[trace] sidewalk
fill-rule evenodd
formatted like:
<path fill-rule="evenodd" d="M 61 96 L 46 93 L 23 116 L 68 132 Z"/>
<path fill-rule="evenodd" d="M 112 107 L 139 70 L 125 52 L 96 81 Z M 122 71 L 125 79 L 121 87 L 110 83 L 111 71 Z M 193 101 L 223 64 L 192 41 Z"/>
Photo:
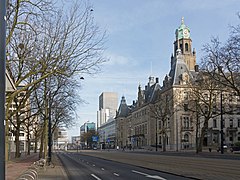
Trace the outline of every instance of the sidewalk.
<path fill-rule="evenodd" d="M 29 168 L 33 163 L 34 162 L 38 160 L 38 153 L 33 153 L 30 155 L 23 155 L 19 158 L 14 158 L 6 163 L 6 180 L 15 180 Z"/>
<path fill-rule="evenodd" d="M 12 159 L 11 161 L 6 162 L 6 180 L 15 180 L 21 176 L 24 172 L 28 170 L 31 166 L 35 162 L 39 159 L 38 157 L 38 153 L 33 153 L 30 155 L 24 155 L 20 158 L 16 159 Z M 53 153 L 52 156 L 52 163 L 49 167 L 47 164 L 46 168 L 38 168 L 38 179 L 41 180 L 66 180 L 68 179 L 65 171 L 60 161 L 55 153 Z"/>
<path fill-rule="evenodd" d="M 38 176 L 38 180 L 68 180 L 67 174 L 66 173 L 61 162 L 55 153 L 52 156 L 52 164 L 50 166 L 46 166 L 46 167 L 45 171 L 43 168 L 39 170 Z"/>

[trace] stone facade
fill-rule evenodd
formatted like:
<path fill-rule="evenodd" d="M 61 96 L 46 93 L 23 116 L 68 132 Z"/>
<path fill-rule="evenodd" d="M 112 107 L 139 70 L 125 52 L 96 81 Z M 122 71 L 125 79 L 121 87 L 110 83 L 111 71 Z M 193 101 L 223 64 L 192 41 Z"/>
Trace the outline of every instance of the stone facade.
<path fill-rule="evenodd" d="M 200 73 L 196 64 L 196 53 L 192 46 L 192 41 L 190 35 L 190 30 L 184 23 L 184 19 L 182 19 L 181 25 L 176 31 L 176 39 L 174 43 L 174 52 L 171 57 L 171 68 L 169 74 L 165 76 L 162 87 L 159 85 L 158 78 L 149 77 L 149 81 L 144 90 L 139 85 L 137 101 L 132 103 L 132 105 L 127 105 L 125 97 L 122 98 L 116 117 L 116 142 L 119 147 L 144 148 L 153 149 L 157 147 L 163 150 L 171 150 L 178 151 L 184 149 L 195 149 L 196 143 L 200 138 L 201 133 L 203 134 L 203 146 L 217 147 L 220 143 L 220 115 L 216 113 L 212 112 L 210 119 L 204 124 L 207 115 L 198 113 L 194 110 L 197 106 L 192 97 L 193 91 L 192 83 L 196 81 Z M 224 134 L 224 144 L 230 145 L 240 140 L 240 98 L 234 95 L 230 91 L 224 94 L 224 107 L 235 110 L 229 111 L 225 111 L 223 116 L 224 124 L 223 130 Z M 216 96 L 215 100 L 216 102 L 214 106 L 208 107 L 208 112 L 213 110 L 220 106 L 220 96 Z M 209 96 L 205 89 L 201 89 L 201 94 Z M 205 132 L 200 132 L 203 126 L 208 127 Z M 216 89 L 215 95 L 220 94 Z M 204 99 L 200 103 L 204 107 L 203 103 Z"/>

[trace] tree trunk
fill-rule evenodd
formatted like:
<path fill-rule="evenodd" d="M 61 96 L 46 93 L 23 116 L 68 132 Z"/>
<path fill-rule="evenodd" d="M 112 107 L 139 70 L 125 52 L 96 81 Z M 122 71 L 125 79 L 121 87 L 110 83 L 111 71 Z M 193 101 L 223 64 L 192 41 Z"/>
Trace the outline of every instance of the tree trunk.
<path fill-rule="evenodd" d="M 19 138 L 20 134 L 20 131 L 17 125 L 17 128 L 15 132 L 15 145 L 16 147 L 15 158 L 19 158 L 21 156 L 20 149 L 20 142 Z"/>
<path fill-rule="evenodd" d="M 40 146 L 39 155 L 39 159 L 43 158 L 43 151 L 44 137 L 44 133 L 41 133 L 41 137 Z M 41 131 L 44 132 L 44 129 Z"/>
<path fill-rule="evenodd" d="M 47 154 L 48 140 L 48 124 L 47 119 L 45 119 L 44 124 L 44 134 L 43 132 L 44 136 L 44 159 L 47 159 Z"/>
<path fill-rule="evenodd" d="M 201 130 L 201 134 L 199 142 L 199 147 L 198 152 L 202 152 L 203 144 L 206 130 L 208 126 L 208 120 L 205 119 L 204 124 Z"/>
<path fill-rule="evenodd" d="M 38 152 L 37 151 L 38 141 L 38 134 L 36 130 L 34 137 L 35 135 L 34 144 L 34 153 Z"/>
<path fill-rule="evenodd" d="M 163 138 L 163 152 L 166 152 L 166 135 L 164 133 Z"/>
<path fill-rule="evenodd" d="M 198 136 L 199 132 L 199 120 L 197 116 L 196 130 L 196 152 L 198 155 L 199 151 L 199 143 L 200 145 Z"/>
<path fill-rule="evenodd" d="M 28 130 L 27 139 L 27 143 L 28 147 L 27 151 L 27 155 L 30 155 L 31 145 L 30 136 L 29 138 L 30 134 Z"/>

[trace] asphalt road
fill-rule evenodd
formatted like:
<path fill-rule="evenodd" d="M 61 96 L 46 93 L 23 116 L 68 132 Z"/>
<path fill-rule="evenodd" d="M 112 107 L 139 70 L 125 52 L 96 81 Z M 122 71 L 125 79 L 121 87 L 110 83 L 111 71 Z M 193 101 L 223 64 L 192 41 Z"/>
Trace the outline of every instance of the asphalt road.
<path fill-rule="evenodd" d="M 235 180 L 240 179 L 240 158 L 239 154 L 233 154 L 225 153 L 227 154 L 222 154 L 215 152 L 204 152 L 197 155 L 193 152 L 156 152 L 150 152 L 126 151 L 108 151 L 84 150 L 78 153 L 84 155 L 92 156 L 105 159 L 123 163 L 131 165 L 148 169 L 180 175 L 186 177 L 207 180 L 211 180 L 215 179 L 220 180 Z"/>
<path fill-rule="evenodd" d="M 158 171 L 127 164 L 108 160 L 96 157 L 83 155 L 83 154 L 71 152 L 62 152 L 57 154 L 62 162 L 67 173 L 69 180 L 81 180 L 79 179 L 88 180 L 114 180 L 118 179 L 125 180 L 145 180 L 143 179 L 150 180 L 177 180 L 181 180 L 192 179 L 190 178 L 184 177 L 172 174 L 170 174 Z"/>

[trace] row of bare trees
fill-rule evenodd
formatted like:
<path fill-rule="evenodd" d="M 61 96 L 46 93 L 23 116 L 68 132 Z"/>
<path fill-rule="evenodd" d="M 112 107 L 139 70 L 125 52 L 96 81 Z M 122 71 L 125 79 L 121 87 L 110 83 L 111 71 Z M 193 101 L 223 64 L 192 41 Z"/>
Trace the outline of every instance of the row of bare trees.
<path fill-rule="evenodd" d="M 225 43 L 220 42 L 219 38 L 212 38 L 211 43 L 205 45 L 203 48 L 204 55 L 201 60 L 201 71 L 205 73 L 199 74 L 198 78 L 196 83 L 197 91 L 194 91 L 195 99 L 198 102 L 197 105 L 200 116 L 204 117 L 204 125 L 201 129 L 200 139 L 198 147 L 198 151 L 202 151 L 202 146 L 205 132 L 207 131 L 207 124 L 209 120 L 221 115 L 221 108 L 223 108 L 222 113 L 225 114 L 235 114 L 239 113 L 237 108 L 235 104 L 232 104 L 232 99 L 240 98 L 240 24 L 234 26 L 230 26 L 230 33 L 228 38 Z M 223 98 L 219 96 L 222 94 L 226 94 Z M 238 18 L 240 21 L 240 15 L 238 12 Z M 206 94 L 209 96 L 206 98 Z"/>
<path fill-rule="evenodd" d="M 80 76 L 96 73 L 100 70 L 101 66 L 106 60 L 102 55 L 105 35 L 94 22 L 90 4 L 84 0 L 69 3 L 63 1 L 65 7 L 56 6 L 55 2 L 50 0 L 7 0 L 7 56 L 6 67 L 10 74 L 17 89 L 16 91 L 8 93 L 6 97 L 6 152 L 8 152 L 9 136 L 9 127 L 13 127 L 15 139 L 16 151 L 15 157 L 20 157 L 20 131 L 24 130 L 27 135 L 28 147 L 28 153 L 30 153 L 31 134 L 34 134 L 35 140 L 35 148 L 38 146 L 36 142 L 41 141 L 39 155 L 46 157 L 47 149 L 47 133 L 48 119 L 52 117 L 52 131 L 61 126 L 71 126 L 74 122 L 75 112 L 77 104 L 83 102 L 80 97 L 77 91 L 81 85 Z M 15 108 L 11 108 L 14 103 Z"/>

